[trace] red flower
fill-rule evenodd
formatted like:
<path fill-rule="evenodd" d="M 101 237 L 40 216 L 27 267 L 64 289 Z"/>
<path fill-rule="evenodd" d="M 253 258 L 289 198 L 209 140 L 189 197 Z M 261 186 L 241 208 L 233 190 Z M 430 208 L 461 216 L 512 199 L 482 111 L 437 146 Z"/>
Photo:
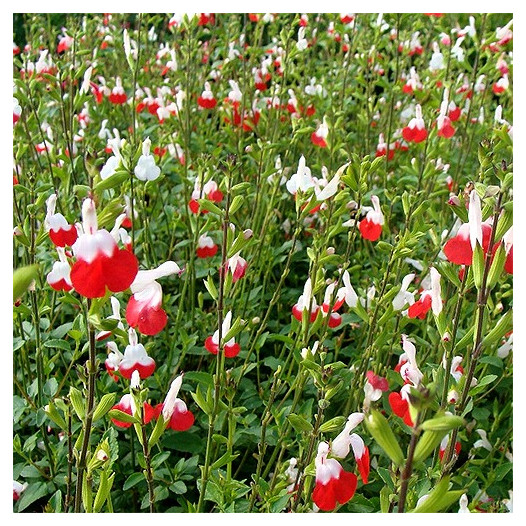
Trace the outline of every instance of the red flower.
<path fill-rule="evenodd" d="M 232 338 L 223 345 L 223 351 L 226 358 L 232 358 L 238 355 L 240 351 L 240 345 L 236 343 L 234 338 Z M 215 355 L 219 352 L 219 330 L 216 330 L 213 336 L 209 337 L 205 340 L 205 348 L 211 353 Z M 222 340 L 230 330 L 232 314 L 230 310 L 225 317 L 222 324 Z"/>
<path fill-rule="evenodd" d="M 403 419 L 405 424 L 412 427 L 413 423 L 410 414 L 408 401 L 399 393 L 393 392 L 389 394 L 388 400 L 391 408 L 394 414 Z"/>
<path fill-rule="evenodd" d="M 131 416 L 134 414 L 132 408 L 133 400 L 131 394 L 125 394 L 121 399 L 118 404 L 114 405 L 111 409 L 118 410 Z M 155 416 L 155 409 L 149 404 L 145 401 L 143 408 L 144 416 L 143 420 L 145 424 L 149 423 Z M 128 422 L 124 422 L 111 418 L 112 421 L 116 426 L 124 428 L 128 428 L 133 424 Z"/>

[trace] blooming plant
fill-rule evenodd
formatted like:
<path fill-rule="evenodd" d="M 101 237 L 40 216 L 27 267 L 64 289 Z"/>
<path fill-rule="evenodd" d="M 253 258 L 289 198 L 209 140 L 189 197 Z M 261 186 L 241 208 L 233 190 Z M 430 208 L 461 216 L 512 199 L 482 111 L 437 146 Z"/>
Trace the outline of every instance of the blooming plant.
<path fill-rule="evenodd" d="M 322 512 L 507 512 L 512 509 L 513 235 L 513 19 L 507 14 L 228 13 L 144 14 L 17 14 L 14 18 L 13 73 L 13 333 L 13 509 L 17 512 Z"/>

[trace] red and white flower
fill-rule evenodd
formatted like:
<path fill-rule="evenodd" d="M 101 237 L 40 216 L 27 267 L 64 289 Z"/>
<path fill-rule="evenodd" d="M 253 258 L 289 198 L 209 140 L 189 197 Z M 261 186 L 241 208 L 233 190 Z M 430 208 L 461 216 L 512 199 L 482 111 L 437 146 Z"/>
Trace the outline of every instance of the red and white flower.
<path fill-rule="evenodd" d="M 53 194 L 46 200 L 47 212 L 44 224 L 47 231 L 52 242 L 58 247 L 73 246 L 77 239 L 78 235 L 77 229 L 75 225 L 70 225 L 62 214 L 58 213 L 55 213 L 57 198 L 57 194 Z"/>
<path fill-rule="evenodd" d="M 71 279 L 73 286 L 78 293 L 89 298 L 103 297 L 108 289 L 113 292 L 120 292 L 129 288 L 138 271 L 138 261 L 134 254 L 128 250 L 119 248 L 113 236 L 105 229 L 98 229 L 96 210 L 94 201 L 90 198 L 86 198 L 82 205 L 83 228 L 84 232 L 80 235 L 72 247 L 74 255 L 77 259 L 71 270 Z"/>
<path fill-rule="evenodd" d="M 238 252 L 227 260 L 226 265 L 227 269 L 232 273 L 232 282 L 234 283 L 240 279 L 245 275 L 248 264 L 246 260 L 240 256 L 240 252 Z"/>
<path fill-rule="evenodd" d="M 424 319 L 428 311 L 431 309 L 434 315 L 438 316 L 442 310 L 443 305 L 441 295 L 440 275 L 436 269 L 433 266 L 430 270 L 431 288 L 429 289 L 423 290 L 418 301 L 414 302 L 408 309 L 407 314 L 409 318 L 417 318 Z"/>
<path fill-rule="evenodd" d="M 442 461 L 449 442 L 450 436 L 449 432 L 442 440 L 440 444 L 439 451 L 439 459 Z M 457 457 L 460 453 L 461 449 L 461 443 L 458 441 L 456 441 L 454 450 Z"/>
<path fill-rule="evenodd" d="M 22 112 L 22 109 L 17 98 L 13 97 L 13 124 L 17 124 L 16 123 L 19 119 Z"/>
<path fill-rule="evenodd" d="M 198 104 L 201 108 L 208 109 L 212 109 L 217 105 L 217 101 L 214 96 L 211 90 L 210 82 L 205 82 L 203 91 L 201 95 L 197 100 Z"/>
<path fill-rule="evenodd" d="M 116 404 L 111 408 L 114 410 L 118 410 L 131 416 L 137 416 L 137 410 L 132 394 L 124 394 L 118 404 Z M 155 409 L 149 404 L 146 401 L 143 406 L 143 423 L 149 423 L 155 416 Z M 117 426 L 123 428 L 128 428 L 133 424 L 130 422 L 123 422 L 111 417 L 112 422 Z"/>
<path fill-rule="evenodd" d="M 363 238 L 372 241 L 377 241 L 382 232 L 382 226 L 385 222 L 378 197 L 374 195 L 370 197 L 373 205 L 372 209 L 367 206 L 368 210 L 365 218 L 360 221 L 359 226 L 360 234 L 361 232 Z"/>
<path fill-rule="evenodd" d="M 221 329 L 221 337 L 223 350 L 225 358 L 232 358 L 238 355 L 240 351 L 240 345 L 235 342 L 235 338 L 232 338 L 225 343 L 225 336 L 229 333 L 231 326 L 232 314 L 229 310 L 223 321 Z M 214 332 L 213 336 L 209 337 L 205 340 L 205 348 L 214 355 L 218 353 L 220 344 L 219 329 Z"/>
<path fill-rule="evenodd" d="M 114 373 L 119 370 L 119 367 L 124 357 L 118 348 L 115 342 L 108 342 L 106 345 L 108 350 L 111 350 L 105 362 L 105 367 L 108 374 L 112 377 L 114 381 L 118 381 L 119 377 Z"/>
<path fill-rule="evenodd" d="M 329 132 L 328 125 L 325 116 L 322 123 L 318 127 L 316 131 L 312 133 L 311 137 L 311 141 L 313 144 L 322 148 L 326 148 L 327 144 L 326 140 Z"/>
<path fill-rule="evenodd" d="M 408 303 L 410 307 L 415 301 L 414 297 L 414 293 L 410 292 L 407 290 L 409 286 L 415 278 L 415 273 L 410 273 L 403 278 L 400 290 L 399 291 L 392 301 L 393 309 L 397 311 L 402 310 Z"/>
<path fill-rule="evenodd" d="M 120 77 L 117 77 L 115 81 L 115 86 L 112 90 L 108 97 L 111 103 L 118 105 L 126 104 L 127 100 L 127 96 L 122 86 Z"/>
<path fill-rule="evenodd" d="M 425 127 L 425 123 L 422 117 L 422 111 L 421 106 L 417 103 L 415 110 L 415 117 L 410 120 L 407 126 L 403 128 L 402 133 L 403 138 L 408 142 L 412 142 L 419 143 L 425 140 L 427 136 L 427 131 Z"/>
<path fill-rule="evenodd" d="M 364 399 L 364 404 L 363 406 L 365 411 L 369 411 L 370 403 L 380 399 L 383 392 L 389 391 L 389 385 L 387 379 L 377 375 L 372 371 L 367 371 L 366 376 L 366 381 L 364 387 L 365 398 Z"/>
<path fill-rule="evenodd" d="M 178 265 L 171 260 L 160 265 L 158 268 L 150 270 L 139 270 L 130 288 L 133 293 L 128 303 L 126 311 L 126 320 L 131 327 L 138 329 L 140 333 L 153 336 L 163 330 L 167 322 L 167 316 L 162 307 L 162 289 L 160 284 L 156 280 L 160 278 L 176 274 L 180 275 L 182 271 Z"/>
<path fill-rule="evenodd" d="M 17 481 L 13 481 L 13 501 L 18 501 L 23 491 L 28 487 L 28 483 L 26 482 L 22 484 Z"/>
<path fill-rule="evenodd" d="M 508 74 L 504 74 L 502 78 L 497 81 L 492 87 L 493 91 L 496 95 L 499 95 L 508 90 L 509 86 Z"/>
<path fill-rule="evenodd" d="M 456 235 L 445 243 L 443 251 L 448 260 L 454 264 L 463 265 L 471 265 L 476 241 L 480 244 L 484 252 L 487 252 L 491 235 L 491 225 L 489 221 L 482 223 L 481 201 L 474 189 L 470 194 L 470 198 L 468 215 L 469 221 L 461 226 Z"/>
<path fill-rule="evenodd" d="M 70 276 L 71 270 L 70 265 L 66 257 L 64 248 L 57 247 L 57 252 L 60 260 L 55 262 L 52 269 L 48 274 L 46 278 L 49 285 L 54 289 L 58 291 L 70 291 L 73 287 Z"/>
<path fill-rule="evenodd" d="M 167 428 L 179 431 L 185 431 L 191 428 L 195 420 L 193 413 L 189 411 L 185 403 L 182 399 L 178 398 L 178 394 L 182 384 L 183 378 L 183 373 L 173 380 L 164 402 L 155 407 L 156 411 L 161 414 L 164 420 L 167 424 Z"/>
<path fill-rule="evenodd" d="M 332 441 L 330 451 L 333 456 L 342 459 L 346 458 L 350 451 L 351 446 L 356 461 L 363 484 L 367 484 L 370 470 L 369 453 L 368 447 L 364 443 L 363 439 L 355 433 L 350 432 L 363 421 L 364 413 L 352 413 L 349 417 L 342 432 Z"/>
<path fill-rule="evenodd" d="M 215 203 L 221 202 L 223 198 L 223 194 L 215 181 L 211 180 L 205 183 L 202 189 L 198 180 L 195 180 L 194 189 L 192 193 L 191 199 L 188 205 L 191 211 L 195 214 L 199 213 L 200 211 L 204 214 L 209 212 L 206 210 L 200 210 L 199 204 L 196 200 L 205 198 Z"/>
<path fill-rule="evenodd" d="M 308 278 L 304 286 L 303 293 L 298 299 L 297 303 L 293 306 L 292 311 L 293 316 L 301 323 L 304 310 L 310 312 L 310 323 L 314 322 L 317 316 L 319 309 L 315 298 L 312 293 L 312 287 L 311 280 L 312 279 Z"/>
<path fill-rule="evenodd" d="M 437 126 L 438 130 L 437 134 L 439 137 L 450 138 L 454 135 L 455 131 L 451 123 L 451 119 L 446 114 L 448 110 L 448 102 L 449 90 L 446 88 L 444 92 L 443 100 L 441 104 L 440 113 L 437 119 Z"/>
<path fill-rule="evenodd" d="M 325 442 L 321 442 L 318 447 L 317 455 L 315 460 L 316 472 L 316 484 L 312 496 L 313 501 L 322 511 L 332 511 L 338 504 L 342 505 L 349 501 L 354 495 L 357 485 L 357 477 L 352 473 L 345 471 L 337 460 L 327 458 L 329 453 L 329 445 Z"/>
<path fill-rule="evenodd" d="M 506 255 L 506 259 L 504 269 L 508 274 L 513 274 L 513 226 L 503 235 L 503 241 Z"/>
<path fill-rule="evenodd" d="M 199 258 L 205 258 L 212 257 L 216 254 L 218 250 L 218 246 L 214 242 L 212 238 L 205 233 L 199 237 L 198 242 L 198 246 L 196 250 L 196 253 Z"/>
<path fill-rule="evenodd" d="M 156 365 L 155 361 L 148 355 L 146 350 L 142 344 L 138 343 L 137 335 L 134 329 L 130 327 L 129 332 L 129 344 L 126 348 L 122 359 L 119 365 L 119 371 L 124 377 L 130 380 L 134 371 L 138 371 L 141 379 L 144 379 L 150 376 L 155 371 Z"/>

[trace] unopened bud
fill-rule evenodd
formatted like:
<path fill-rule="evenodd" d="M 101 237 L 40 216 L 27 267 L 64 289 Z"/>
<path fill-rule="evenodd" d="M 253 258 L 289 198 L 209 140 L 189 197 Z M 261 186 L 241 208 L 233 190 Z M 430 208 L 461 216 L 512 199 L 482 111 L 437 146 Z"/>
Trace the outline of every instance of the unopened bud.
<path fill-rule="evenodd" d="M 333 255 L 335 252 L 335 248 L 333 247 L 328 247 L 326 250 L 326 254 L 329 255 Z"/>
<path fill-rule="evenodd" d="M 255 316 L 257 317 L 253 317 L 251 321 L 252 324 L 255 325 L 259 324 L 260 322 L 261 321 L 259 316 Z"/>
<path fill-rule="evenodd" d="M 250 239 L 253 235 L 253 231 L 250 229 L 245 229 L 243 233 L 244 239 L 246 240 Z"/>
<path fill-rule="evenodd" d="M 97 453 L 96 458 L 101 461 L 105 461 L 108 460 L 109 457 L 108 456 L 104 450 L 100 449 Z"/>

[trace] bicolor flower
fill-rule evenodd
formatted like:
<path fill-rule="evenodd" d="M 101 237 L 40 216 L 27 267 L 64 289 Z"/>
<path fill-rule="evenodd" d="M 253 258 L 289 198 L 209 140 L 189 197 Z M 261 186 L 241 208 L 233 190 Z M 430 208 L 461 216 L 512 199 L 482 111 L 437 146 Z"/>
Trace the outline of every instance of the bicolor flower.
<path fill-rule="evenodd" d="M 411 418 L 409 407 L 409 393 L 411 386 L 410 384 L 405 384 L 399 392 L 391 392 L 388 398 L 389 404 L 394 414 L 401 418 L 405 424 L 411 427 L 413 426 L 413 422 Z"/>
<path fill-rule="evenodd" d="M 58 247 L 73 246 L 78 236 L 76 225 L 70 225 L 62 214 L 58 213 L 55 213 L 57 198 L 57 194 L 53 194 L 46 200 L 47 212 L 44 224 L 47 231 L 52 242 Z"/>
<path fill-rule="evenodd" d="M 468 215 L 469 221 L 461 226 L 456 235 L 445 243 L 443 251 L 448 260 L 454 264 L 463 265 L 471 265 L 475 246 L 475 242 L 479 242 L 485 254 L 487 252 L 491 235 L 491 225 L 489 221 L 482 222 L 481 201 L 474 189 L 470 194 L 470 198 Z"/>
<path fill-rule="evenodd" d="M 455 134 L 455 130 L 451 124 L 451 119 L 447 116 L 448 106 L 448 102 L 449 90 L 446 88 L 444 91 L 444 96 L 441 105 L 439 117 L 437 119 L 437 126 L 438 130 L 437 135 L 444 138 L 450 138 Z"/>
<path fill-rule="evenodd" d="M 148 355 L 146 350 L 142 344 L 138 343 L 137 335 L 134 329 L 130 327 L 129 332 L 129 345 L 126 347 L 123 358 L 119 365 L 119 371 L 124 377 L 130 380 L 134 371 L 138 371 L 141 379 L 144 379 L 150 376 L 155 371 L 156 365 L 154 360 Z"/>
<path fill-rule="evenodd" d="M 154 157 L 150 154 L 151 142 L 148 136 L 143 142 L 142 149 L 142 154 L 139 159 L 135 168 L 134 173 L 139 180 L 144 181 L 154 181 L 159 177 L 161 172 L 160 168 L 156 165 Z"/>
<path fill-rule="evenodd" d="M 232 358 L 238 355 L 241 349 L 239 344 L 235 342 L 235 338 L 231 338 L 228 342 L 224 342 L 225 338 L 231 327 L 232 314 L 229 310 L 223 321 L 221 329 L 221 337 L 223 344 L 223 350 L 225 358 Z M 205 340 L 205 348 L 211 353 L 215 355 L 218 353 L 220 343 L 219 330 L 216 330 L 213 335 Z"/>
<path fill-rule="evenodd" d="M 169 261 L 160 265 L 158 268 L 150 270 L 139 270 L 130 288 L 133 293 L 128 303 L 126 311 L 126 320 L 131 327 L 137 328 L 141 334 L 153 336 L 157 334 L 165 328 L 167 321 L 167 316 L 162 307 L 162 289 L 160 284 L 156 280 L 160 278 L 176 274 L 181 275 L 181 268 L 174 261 Z"/>
<path fill-rule="evenodd" d="M 119 377 L 115 374 L 119 369 L 121 363 L 124 358 L 123 354 L 120 352 L 115 342 L 108 342 L 106 345 L 108 350 L 110 351 L 106 360 L 105 361 L 105 367 L 108 374 L 112 377 L 114 381 L 118 381 Z"/>
<path fill-rule="evenodd" d="M 58 291 L 70 291 L 73 287 L 70 276 L 71 270 L 70 265 L 66 257 L 64 248 L 60 247 L 56 247 L 59 258 L 59 261 L 54 262 L 52 270 L 48 274 L 46 278 L 49 285 L 54 289 Z"/>
<path fill-rule="evenodd" d="M 189 411 L 185 403 L 182 399 L 178 398 L 178 394 L 182 384 L 183 378 L 183 373 L 173 380 L 164 402 L 156 406 L 156 411 L 164 420 L 167 424 L 167 428 L 177 431 L 185 431 L 191 428 L 195 420 L 193 413 Z"/>
<path fill-rule="evenodd" d="M 26 482 L 22 484 L 17 481 L 13 481 L 13 501 L 18 501 L 23 491 L 28 487 L 28 483 Z"/>
<path fill-rule="evenodd" d="M 199 181 L 196 180 L 189 205 L 190 210 L 195 214 L 199 213 L 200 209 L 199 205 L 197 201 L 199 199 L 205 198 L 212 202 L 217 203 L 221 202 L 223 198 L 223 194 L 220 190 L 216 182 L 211 180 L 204 184 L 202 191 L 200 186 Z M 204 214 L 209 212 L 206 210 L 200 210 Z"/>
<path fill-rule="evenodd" d="M 374 374 L 372 370 L 366 372 L 366 381 L 364 387 L 364 391 L 365 395 L 364 400 L 364 410 L 368 410 L 370 406 L 370 403 L 379 400 L 381 397 L 383 392 L 387 392 L 389 389 L 389 385 L 387 379 Z"/>
<path fill-rule="evenodd" d="M 136 415 L 137 411 L 133 398 L 131 394 L 125 394 L 121 399 L 118 404 L 116 404 L 111 408 L 114 410 L 118 410 L 122 412 L 132 416 Z M 150 422 L 155 416 L 155 409 L 149 404 L 145 401 L 143 408 L 143 422 L 146 424 Z M 111 418 L 112 422 L 117 426 L 123 428 L 129 428 L 133 423 L 127 422 L 123 422 L 113 418 Z"/>
<path fill-rule="evenodd" d="M 13 124 L 17 124 L 16 123 L 19 119 L 22 112 L 22 109 L 18 101 L 18 99 L 13 97 Z"/>
<path fill-rule="evenodd" d="M 363 439 L 355 433 L 350 432 L 363 421 L 364 413 L 352 413 L 349 417 L 342 432 L 332 441 L 330 451 L 333 456 L 342 459 L 346 458 L 349 453 L 351 446 L 353 451 L 360 475 L 363 483 L 367 484 L 370 470 L 369 453 L 369 449 L 364 443 Z"/>
<path fill-rule="evenodd" d="M 382 232 L 382 226 L 385 222 L 378 197 L 375 195 L 371 196 L 373 208 L 368 211 L 365 218 L 360 221 L 359 226 L 360 234 L 361 232 L 363 238 L 372 241 L 377 241 Z"/>
<path fill-rule="evenodd" d="M 424 319 L 426 316 L 428 311 L 431 309 L 434 315 L 440 314 L 443 306 L 441 296 L 440 275 L 436 269 L 433 266 L 430 270 L 431 284 L 431 289 L 423 290 L 418 301 L 414 302 L 408 309 L 407 314 L 409 318 L 415 318 Z"/>
<path fill-rule="evenodd" d="M 313 501 L 322 511 L 331 511 L 339 504 L 343 505 L 353 497 L 357 486 L 357 477 L 352 473 L 345 471 L 337 460 L 328 458 L 329 446 L 326 442 L 321 442 L 318 447 L 317 455 L 315 459 L 316 473 L 316 484 L 312 496 Z"/>
<path fill-rule="evenodd" d="M 327 144 L 326 140 L 328 135 L 329 130 L 325 116 L 322 123 L 318 126 L 317 130 L 312 133 L 311 137 L 311 141 L 313 144 L 322 148 L 326 148 Z"/>
<path fill-rule="evenodd" d="M 218 247 L 210 236 L 204 234 L 199 237 L 198 242 L 198 246 L 196 250 L 196 253 L 199 258 L 205 258 L 212 257 L 218 252 Z"/>
<path fill-rule="evenodd" d="M 211 90 L 210 83 L 205 81 L 204 90 L 201 95 L 197 100 L 198 104 L 201 108 L 207 109 L 211 109 L 216 106 L 217 102 Z"/>
<path fill-rule="evenodd" d="M 402 133 L 403 138 L 408 142 L 412 142 L 419 143 L 425 140 L 427 136 L 427 132 L 424 121 L 422 117 L 422 111 L 421 106 L 417 103 L 415 110 L 415 117 L 410 120 L 407 126 L 403 128 Z"/>
<path fill-rule="evenodd" d="M 310 322 L 313 323 L 317 316 L 319 309 L 315 298 L 312 293 L 312 287 L 311 280 L 312 279 L 308 278 L 304 286 L 303 293 L 298 299 L 297 303 L 293 306 L 292 311 L 293 316 L 301 323 L 304 310 L 305 311 L 310 311 Z"/>
<path fill-rule="evenodd" d="M 120 77 L 116 77 L 116 84 L 112 90 L 108 98 L 109 98 L 110 102 L 117 105 L 121 105 L 127 103 L 127 96 L 122 86 Z"/>
<path fill-rule="evenodd" d="M 494 83 L 492 88 L 493 92 L 497 95 L 499 95 L 508 90 L 509 86 L 508 74 L 504 74 L 502 78 L 501 78 L 495 83 Z"/>
<path fill-rule="evenodd" d="M 238 252 L 226 261 L 226 267 L 232 274 L 232 282 L 234 283 L 245 275 L 248 264 L 246 260 L 240 256 L 240 252 Z"/>
<path fill-rule="evenodd" d="M 414 294 L 407 290 L 409 286 L 415 278 L 415 273 L 410 273 L 403 278 L 400 290 L 399 291 L 392 301 L 393 309 L 397 311 L 402 310 L 408 303 L 410 307 L 415 303 Z"/>
<path fill-rule="evenodd" d="M 108 289 L 113 292 L 120 292 L 125 290 L 131 285 L 138 271 L 138 261 L 134 254 L 128 250 L 119 248 L 113 236 L 105 229 L 98 229 L 96 210 L 94 201 L 90 198 L 86 198 L 82 205 L 83 228 L 84 232 L 78 238 L 72 247 L 74 255 L 77 259 L 71 270 L 71 279 L 73 286 L 78 293 L 89 298 L 103 297 Z"/>

